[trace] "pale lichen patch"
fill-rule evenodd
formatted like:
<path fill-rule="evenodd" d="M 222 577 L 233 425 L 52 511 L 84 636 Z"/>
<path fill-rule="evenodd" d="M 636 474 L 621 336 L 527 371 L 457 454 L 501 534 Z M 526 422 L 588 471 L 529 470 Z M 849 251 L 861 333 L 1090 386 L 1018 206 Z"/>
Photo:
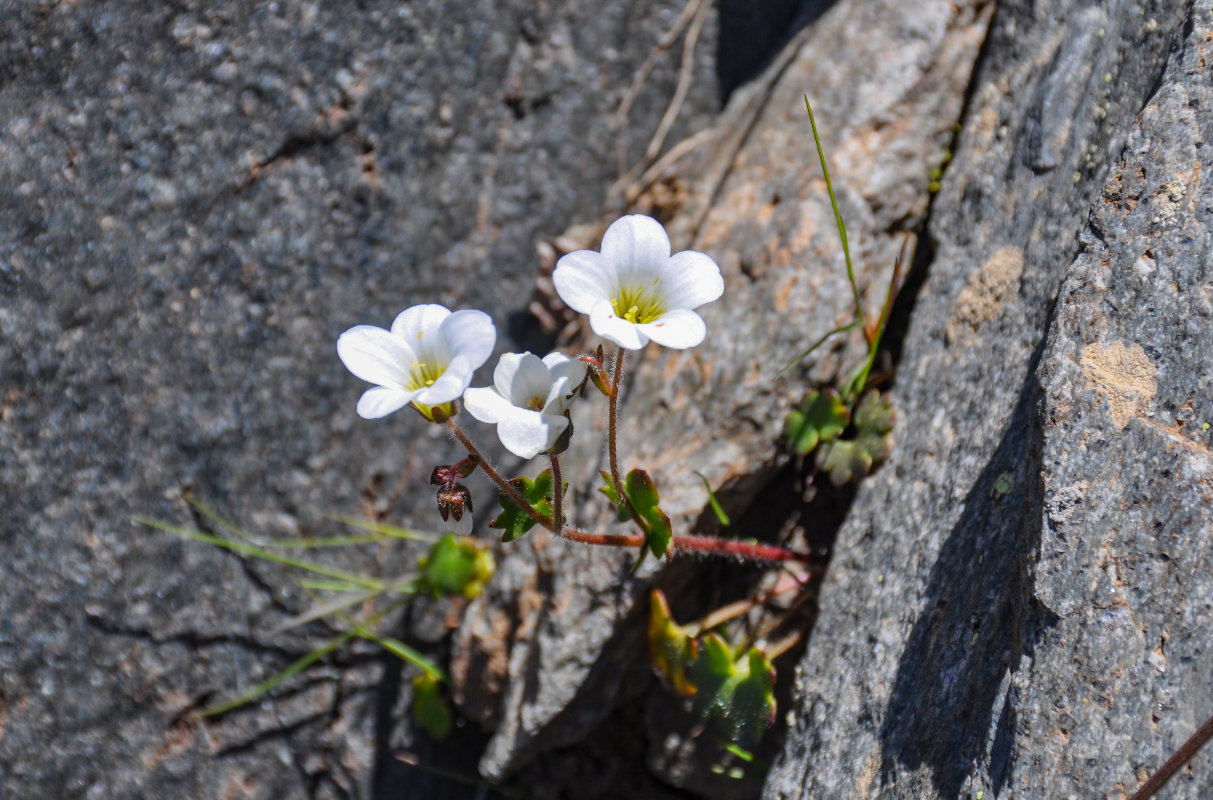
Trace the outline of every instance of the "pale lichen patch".
<path fill-rule="evenodd" d="M 981 325 L 997 317 L 1004 305 L 1018 297 L 1018 291 L 1024 265 L 1022 251 L 1014 247 L 1005 247 L 996 251 L 971 278 L 966 286 L 960 291 L 954 304 L 945 331 L 949 343 L 955 343 L 969 337 L 979 329 Z"/>
<path fill-rule="evenodd" d="M 1100 397 L 1106 401 L 1110 417 L 1117 428 L 1123 430 L 1133 417 L 1140 416 L 1157 393 L 1156 369 L 1140 345 L 1127 346 L 1122 342 L 1117 341 L 1108 344 L 1093 343 L 1084 347 L 1080 362 L 1082 373 L 1093 385 Z"/>

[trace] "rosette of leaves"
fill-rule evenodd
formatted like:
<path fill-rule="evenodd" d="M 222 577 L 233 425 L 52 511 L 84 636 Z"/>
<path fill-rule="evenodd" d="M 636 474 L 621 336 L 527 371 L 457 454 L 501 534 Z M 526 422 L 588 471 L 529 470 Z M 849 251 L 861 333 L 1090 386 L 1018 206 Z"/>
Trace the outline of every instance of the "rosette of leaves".
<path fill-rule="evenodd" d="M 837 439 L 847 427 L 852 415 L 835 389 L 829 387 L 824 389 L 809 391 L 794 411 L 790 412 L 785 422 L 784 432 L 789 448 L 798 455 L 806 456 L 821 444 Z"/>
<path fill-rule="evenodd" d="M 817 451 L 816 462 L 818 468 L 828 473 L 833 484 L 839 486 L 866 476 L 874 465 L 886 459 L 891 451 L 892 445 L 891 431 L 895 420 L 895 413 L 890 400 L 873 389 L 861 399 L 853 414 L 851 435 L 824 442 Z"/>

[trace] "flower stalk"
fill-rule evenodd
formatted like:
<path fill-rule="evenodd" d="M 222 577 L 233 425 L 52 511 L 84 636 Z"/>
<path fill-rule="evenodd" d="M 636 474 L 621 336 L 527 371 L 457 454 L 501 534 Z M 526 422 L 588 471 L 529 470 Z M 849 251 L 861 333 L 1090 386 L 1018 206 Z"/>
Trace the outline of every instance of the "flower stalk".
<path fill-rule="evenodd" d="M 536 509 L 518 492 L 516 488 L 495 469 L 466 435 L 452 419 L 448 419 L 446 424 L 455 436 L 466 449 L 469 455 L 493 482 L 504 492 L 521 508 L 538 523 L 548 529 L 552 529 L 552 521 Z"/>

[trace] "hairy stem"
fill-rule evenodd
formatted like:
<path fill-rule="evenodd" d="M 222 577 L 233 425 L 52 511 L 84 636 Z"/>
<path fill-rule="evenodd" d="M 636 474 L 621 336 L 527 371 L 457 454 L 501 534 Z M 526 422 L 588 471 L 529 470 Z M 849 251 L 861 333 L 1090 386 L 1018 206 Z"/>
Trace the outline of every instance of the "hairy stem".
<path fill-rule="evenodd" d="M 612 479 L 617 496 L 624 505 L 635 524 L 643 530 L 644 526 L 638 513 L 625 492 L 618 464 L 617 449 L 617 434 L 619 389 L 622 377 L 626 350 L 621 346 L 616 353 L 608 406 L 608 444 L 609 462 Z"/>
<path fill-rule="evenodd" d="M 452 418 L 448 418 L 446 424 L 455 436 L 466 449 L 470 457 L 474 458 L 486 475 L 537 523 L 550 530 L 553 528 L 552 520 L 542 514 L 529 503 L 508 480 L 501 476 L 457 425 Z"/>
<path fill-rule="evenodd" d="M 743 560 L 776 562 L 791 561 L 811 561 L 811 555 L 773 545 L 696 535 L 673 535 L 670 544 L 670 551 L 692 552 L 738 558 Z M 602 534 L 565 527 L 560 534 L 565 539 L 586 544 L 619 547 L 638 547 L 644 545 L 646 540 L 644 534 Z"/>
<path fill-rule="evenodd" d="M 563 487 L 558 455 L 552 452 L 549 457 L 552 473 L 553 482 L 552 495 L 553 523 L 552 532 L 559 536 L 563 536 L 563 522 L 562 501 Z"/>

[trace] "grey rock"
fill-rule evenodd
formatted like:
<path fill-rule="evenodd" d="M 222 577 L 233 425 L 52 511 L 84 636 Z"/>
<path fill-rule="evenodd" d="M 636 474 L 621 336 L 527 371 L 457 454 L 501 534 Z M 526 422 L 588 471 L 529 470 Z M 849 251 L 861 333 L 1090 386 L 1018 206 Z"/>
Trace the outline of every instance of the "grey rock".
<path fill-rule="evenodd" d="M 1209 3 L 1000 4 L 972 91 L 956 156 L 933 205 L 929 229 L 937 250 L 914 310 L 894 393 L 899 413 L 897 448 L 888 464 L 862 488 L 838 541 L 813 639 L 799 669 L 786 748 L 766 787 L 767 797 L 1120 797 L 1131 793 L 1213 710 L 1209 692 L 1210 560 L 1213 513 L 1209 427 L 1210 193 L 1198 176 L 1210 130 L 1209 44 L 1213 22 Z M 1162 797 L 1204 798 L 1213 790 L 1213 761 L 1203 753 Z"/>
<path fill-rule="evenodd" d="M 325 529 L 324 512 L 356 513 L 362 496 L 402 524 L 435 525 L 428 477 L 435 453 L 449 450 L 444 433 L 405 415 L 371 425 L 352 413 L 361 386 L 334 357 L 335 337 L 357 323 L 385 325 L 403 308 L 419 301 L 491 308 L 506 346 L 517 346 L 534 280 L 534 241 L 592 215 L 623 164 L 639 160 L 678 82 L 678 47 L 657 62 L 622 129 L 613 121 L 624 90 L 681 8 L 678 4 L 497 4 L 454 13 L 447 2 L 328 4 L 282 0 L 267 4 L 5 3 L 0 15 L 0 458 L 0 795 L 7 797 L 369 797 L 386 778 L 400 664 L 368 645 L 294 681 L 266 703 L 216 720 L 192 722 L 191 711 L 266 678 L 327 637 L 324 628 L 269 639 L 264 632 L 309 603 L 290 573 L 130 524 L 137 514 L 195 525 L 180 497 L 184 488 L 259 535 L 309 534 Z M 670 141 L 706 125 L 715 106 L 707 25 L 693 83 Z M 416 551 L 328 555 L 334 565 L 392 575 L 406 570 Z M 392 503 L 387 498 L 399 475 L 410 490 Z"/>

